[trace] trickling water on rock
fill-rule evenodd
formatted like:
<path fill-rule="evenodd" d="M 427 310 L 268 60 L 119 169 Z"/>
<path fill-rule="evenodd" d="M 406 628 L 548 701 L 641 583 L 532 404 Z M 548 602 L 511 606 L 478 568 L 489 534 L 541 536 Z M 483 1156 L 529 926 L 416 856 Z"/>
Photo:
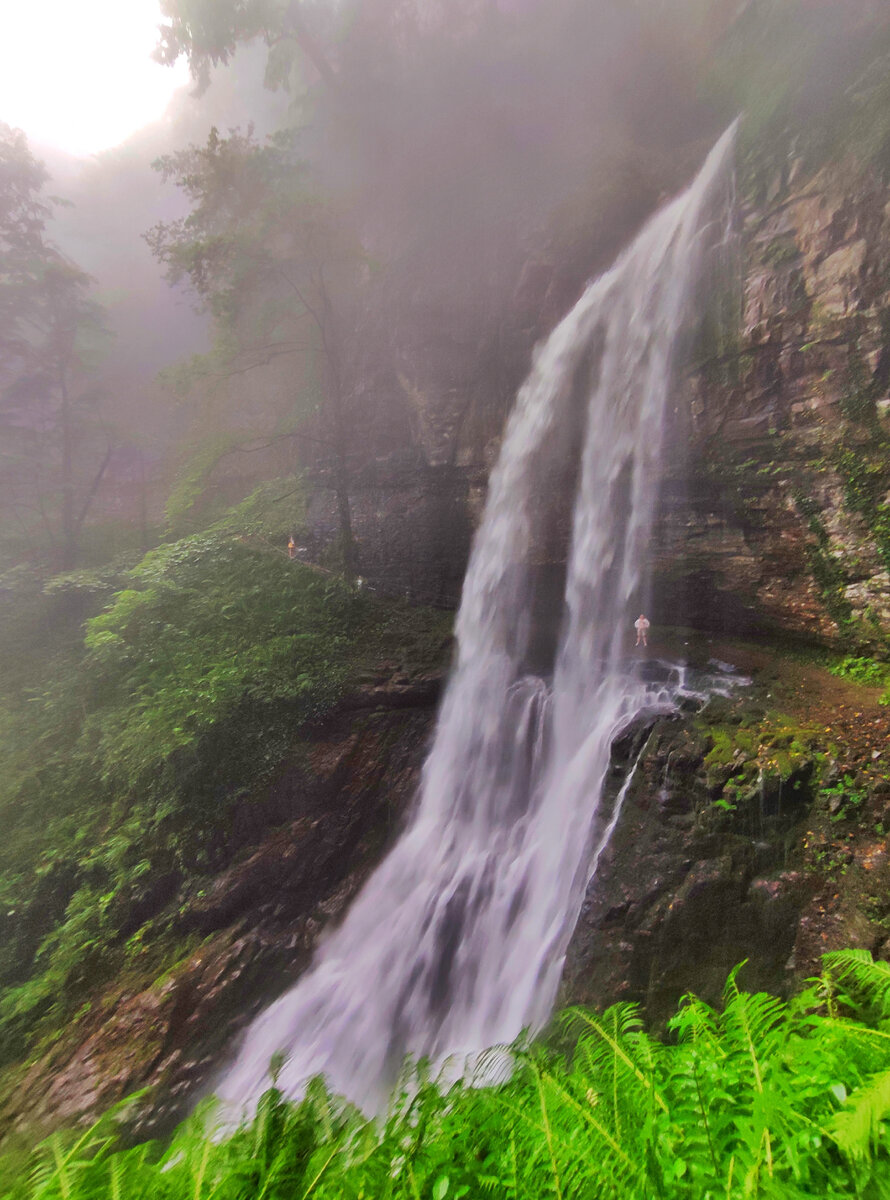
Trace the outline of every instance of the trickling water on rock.
<path fill-rule="evenodd" d="M 412 823 L 298 984 L 257 1018 L 217 1091 L 238 1110 L 251 1107 L 268 1083 L 270 1061 L 278 1051 L 287 1055 L 277 1085 L 291 1095 L 313 1074 L 324 1073 L 333 1088 L 369 1108 L 381 1104 L 406 1055 L 456 1062 L 541 1024 L 549 1017 L 587 879 L 613 823 L 596 820 L 613 739 L 641 712 L 669 707 L 683 680 L 648 679 L 627 667 L 628 633 L 646 595 L 647 550 L 660 474 L 662 438 L 673 359 L 706 254 L 721 238 L 732 129 L 717 144 L 692 186 L 653 218 L 611 270 L 594 282 L 540 350 L 509 424 L 469 566 L 457 626 L 458 650 Z M 535 636 L 531 614 L 535 556 L 545 550 L 554 504 L 552 480 L 564 472 L 565 430 L 577 430 L 578 468 L 562 630 L 550 683 L 528 673 Z"/>

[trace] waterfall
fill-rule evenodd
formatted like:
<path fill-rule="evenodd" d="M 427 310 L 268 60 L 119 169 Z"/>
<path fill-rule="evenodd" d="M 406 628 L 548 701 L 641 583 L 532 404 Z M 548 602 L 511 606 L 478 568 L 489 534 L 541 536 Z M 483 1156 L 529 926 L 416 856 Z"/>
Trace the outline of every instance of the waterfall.
<path fill-rule="evenodd" d="M 296 1095 L 309 1076 L 324 1073 L 332 1088 L 369 1109 L 382 1104 L 406 1055 L 456 1063 L 545 1023 L 555 1000 L 567 946 L 591 871 L 618 816 L 604 825 L 597 817 L 613 739 L 642 711 L 665 703 L 666 695 L 628 666 L 632 623 L 646 597 L 647 550 L 658 492 L 663 436 L 675 348 L 686 330 L 707 251 L 720 241 L 733 129 L 715 146 L 693 184 L 654 216 L 608 272 L 590 284 L 578 303 L 536 353 L 532 372 L 517 397 L 472 553 L 457 622 L 457 655 L 422 778 L 419 801 L 405 833 L 356 898 L 342 925 L 323 942 L 307 975 L 255 1019 L 216 1092 L 239 1111 L 249 1111 L 268 1084 L 272 1056 L 285 1055 L 277 1086 Z M 568 550 L 562 630 L 548 681 L 530 672 L 536 637 L 531 614 L 536 562 L 548 551 L 567 460 L 577 481 Z"/>

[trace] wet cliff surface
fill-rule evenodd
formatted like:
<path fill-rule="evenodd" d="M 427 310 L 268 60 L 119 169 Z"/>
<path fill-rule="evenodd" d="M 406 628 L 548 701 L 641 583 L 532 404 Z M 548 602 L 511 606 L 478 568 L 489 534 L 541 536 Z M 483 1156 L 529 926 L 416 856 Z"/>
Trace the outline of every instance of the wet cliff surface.
<path fill-rule="evenodd" d="M 698 368 L 688 378 L 679 412 L 688 475 L 668 477 L 661 540 L 662 593 L 667 607 L 681 602 L 691 624 L 707 627 L 775 629 L 826 639 L 883 640 L 890 628 L 887 499 L 890 476 L 887 453 L 890 419 L 890 191 L 874 174 L 850 164 L 807 171 L 793 159 L 784 174 L 772 178 L 762 201 L 741 203 L 736 256 L 743 300 L 735 332 L 703 341 Z"/>
<path fill-rule="evenodd" d="M 890 765 L 886 753 L 890 721 L 879 691 L 833 676 L 817 661 L 774 644 L 729 642 L 690 635 L 684 649 L 694 662 L 710 654 L 729 657 L 747 672 L 728 697 L 720 696 L 629 731 L 614 747 L 612 793 L 631 768 L 635 773 L 616 829 L 590 884 L 568 956 L 563 985 L 564 1000 L 601 1006 L 619 997 L 640 1002 L 655 1023 L 669 1015 L 684 990 L 718 1003 L 728 971 L 745 959 L 745 986 L 783 994 L 817 971 L 821 953 L 846 946 L 861 946 L 884 958 L 888 945 L 887 906 L 890 866 L 885 833 L 890 827 Z"/>

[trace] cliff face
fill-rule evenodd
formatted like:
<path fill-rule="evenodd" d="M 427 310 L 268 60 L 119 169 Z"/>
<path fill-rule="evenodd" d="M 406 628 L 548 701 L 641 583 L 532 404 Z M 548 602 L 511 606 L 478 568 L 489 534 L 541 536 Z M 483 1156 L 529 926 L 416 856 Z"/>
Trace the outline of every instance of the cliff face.
<path fill-rule="evenodd" d="M 157 1133 L 183 1117 L 253 1014 L 300 976 L 326 926 L 340 918 L 361 884 L 400 829 L 414 794 L 432 725 L 440 680 L 437 675 L 395 676 L 384 666 L 377 677 L 345 697 L 339 711 L 304 732 L 299 745 L 269 785 L 246 799 L 228 834 L 242 848 L 233 865 L 199 890 L 188 886 L 169 898 L 168 909 L 185 953 L 159 974 L 158 967 L 133 968 L 112 987 L 97 988 L 75 1018 L 35 1048 L 27 1062 L 5 1070 L 0 1091 L 0 1141 L 19 1134 L 28 1140 L 60 1124 L 89 1122 L 123 1098 L 146 1087 L 149 1097 L 127 1114 L 131 1130 L 137 1137 Z"/>
<path fill-rule="evenodd" d="M 711 294 L 703 296 L 704 328 L 696 335 L 692 367 L 678 383 L 655 555 L 654 617 L 657 623 L 715 629 L 773 630 L 831 642 L 869 643 L 890 633 L 890 517 L 888 511 L 890 424 L 890 188 L 863 170 L 836 164 L 813 173 L 794 160 L 783 175 L 770 179 L 761 198 L 739 203 L 735 245 Z M 530 363 L 532 347 L 573 303 L 579 290 L 578 268 L 539 248 L 518 269 L 509 302 L 497 321 L 489 320 L 476 332 L 430 325 L 427 338 L 392 352 L 398 365 L 375 376 L 364 399 L 352 497 L 363 572 L 376 588 L 446 605 L 456 604 L 472 536 L 508 409 Z M 310 538 L 320 547 L 335 536 L 333 506 L 323 473 L 317 474 L 310 509 Z M 619 242 L 600 239 L 579 251 L 585 261 L 601 266 L 619 249 Z M 446 347 L 452 357 L 449 372 L 442 365 Z"/>
<path fill-rule="evenodd" d="M 741 664 L 751 676 L 730 698 L 719 698 L 633 729 L 613 747 L 613 777 L 606 790 L 605 812 L 630 766 L 637 764 L 619 821 L 590 884 L 569 950 L 563 981 L 563 1000 L 601 1006 L 620 998 L 640 1002 L 655 1023 L 667 1016 L 685 990 L 718 1004 L 729 970 L 745 960 L 744 986 L 782 993 L 818 971 L 821 954 L 849 946 L 864 947 L 880 958 L 887 958 L 890 869 L 886 832 L 890 827 L 890 776 L 886 759 L 890 720 L 877 690 L 839 679 L 812 661 L 784 654 L 780 647 L 701 638 L 686 646 L 687 657 L 721 655 Z"/>
<path fill-rule="evenodd" d="M 679 598 L 692 625 L 769 628 L 818 638 L 872 641 L 890 633 L 890 546 L 887 503 L 890 480 L 890 190 L 871 176 L 837 166 L 809 175 L 792 162 L 788 180 L 774 179 L 767 203 L 742 206 L 739 250 L 742 302 L 738 334 L 707 350 L 682 390 L 679 432 L 688 442 L 688 477 L 668 474 L 658 560 L 666 613 Z"/>

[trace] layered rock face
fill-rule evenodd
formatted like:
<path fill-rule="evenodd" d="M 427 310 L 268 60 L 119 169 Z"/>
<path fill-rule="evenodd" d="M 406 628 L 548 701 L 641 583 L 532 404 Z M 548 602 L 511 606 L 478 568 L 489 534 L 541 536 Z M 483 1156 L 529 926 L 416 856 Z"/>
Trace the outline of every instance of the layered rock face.
<path fill-rule="evenodd" d="M 665 612 L 685 609 L 688 623 L 706 628 L 767 628 L 832 640 L 847 633 L 864 642 L 890 633 L 890 544 L 887 519 L 890 409 L 890 190 L 870 175 L 834 167 L 809 175 L 792 163 L 789 181 L 774 180 L 769 203 L 742 206 L 738 248 L 743 299 L 738 335 L 715 336 L 684 386 L 675 436 L 689 448 L 676 456 L 689 473 L 668 473 L 658 566 Z"/>
<path fill-rule="evenodd" d="M 820 882 L 798 870 L 784 869 L 783 835 L 793 826 L 812 796 L 788 787 L 783 812 L 774 793 L 768 797 L 765 814 L 755 802 L 743 820 L 732 820 L 728 808 L 716 807 L 724 788 L 710 776 L 705 761 L 713 742 L 695 723 L 677 718 L 637 731 L 645 745 L 618 745 L 614 766 L 616 781 L 629 764 L 621 761 L 630 749 L 643 753 L 622 817 L 592 882 L 570 948 L 563 984 L 563 999 L 600 1007 L 624 998 L 644 1005 L 648 1017 L 656 1023 L 671 1014 L 684 990 L 717 1004 L 730 969 L 748 959 L 744 985 L 754 990 L 785 991 L 793 975 L 793 952 L 802 915 Z"/>
<path fill-rule="evenodd" d="M 754 676 L 730 698 L 715 697 L 701 707 L 692 700 L 670 717 L 640 722 L 616 743 L 603 804 L 606 816 L 629 770 L 631 783 L 613 835 L 590 882 L 569 951 L 563 981 L 563 1000 L 601 1007 L 622 998 L 640 1003 L 655 1024 L 667 1018 L 685 990 L 719 1005 L 728 972 L 745 961 L 742 984 L 749 989 L 785 993 L 819 971 L 822 953 L 851 946 L 863 947 L 882 959 L 888 957 L 890 782 L 884 757 L 890 734 L 890 719 L 876 689 L 857 687 L 802 659 L 777 659 L 774 648 L 700 639 L 689 648 L 691 656 L 732 652 Z"/>
<path fill-rule="evenodd" d="M 793 160 L 784 176 L 770 180 L 763 197 L 739 201 L 736 237 L 701 305 L 706 318 L 692 345 L 693 366 L 678 383 L 656 550 L 653 614 L 656 622 L 712 629 L 772 630 L 824 641 L 865 643 L 890 633 L 890 469 L 890 188 L 864 170 L 837 165 L 813 172 Z M 470 544 L 507 414 L 534 347 L 575 299 L 579 284 L 569 269 L 540 249 L 520 268 L 509 304 L 499 321 L 489 320 L 474 340 L 471 329 L 430 328 L 428 340 L 394 352 L 394 365 L 369 382 L 357 438 L 352 500 L 363 575 L 378 589 L 446 606 L 456 605 Z M 335 539 L 334 503 L 323 472 L 316 472 L 309 513 L 309 534 L 315 550 Z M 601 265 L 620 247 L 588 246 L 586 258 Z M 561 545 L 543 550 L 541 566 L 559 568 Z M 442 366 L 446 342 L 451 366 Z"/>

